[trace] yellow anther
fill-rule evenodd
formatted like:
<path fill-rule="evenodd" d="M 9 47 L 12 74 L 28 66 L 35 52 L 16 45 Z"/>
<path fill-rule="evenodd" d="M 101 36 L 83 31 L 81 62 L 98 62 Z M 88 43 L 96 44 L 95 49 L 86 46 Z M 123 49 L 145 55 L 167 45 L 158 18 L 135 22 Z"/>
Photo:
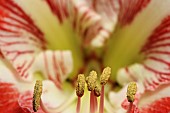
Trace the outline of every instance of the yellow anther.
<path fill-rule="evenodd" d="M 94 91 L 95 96 L 99 97 L 101 93 L 101 90 L 98 84 L 96 84 Z"/>
<path fill-rule="evenodd" d="M 82 97 L 84 93 L 85 85 L 85 79 L 84 74 L 79 74 L 78 77 L 76 85 L 76 92 L 77 96 Z"/>
<path fill-rule="evenodd" d="M 89 91 L 91 91 L 95 89 L 97 79 L 97 75 L 96 71 L 91 71 L 88 77 L 86 77 L 86 81 L 87 85 Z"/>
<path fill-rule="evenodd" d="M 137 91 L 137 87 L 136 82 L 130 82 L 127 89 L 127 98 L 129 102 L 133 102 L 135 98 L 135 95 Z"/>
<path fill-rule="evenodd" d="M 107 82 L 111 74 L 111 68 L 110 67 L 106 67 L 106 69 L 105 67 L 100 77 L 100 83 L 101 85 L 105 85 Z"/>
<path fill-rule="evenodd" d="M 38 112 L 37 111 L 40 105 L 41 96 L 42 92 L 42 81 L 41 80 L 37 80 L 35 86 L 34 87 L 33 100 L 33 108 L 34 112 Z"/>

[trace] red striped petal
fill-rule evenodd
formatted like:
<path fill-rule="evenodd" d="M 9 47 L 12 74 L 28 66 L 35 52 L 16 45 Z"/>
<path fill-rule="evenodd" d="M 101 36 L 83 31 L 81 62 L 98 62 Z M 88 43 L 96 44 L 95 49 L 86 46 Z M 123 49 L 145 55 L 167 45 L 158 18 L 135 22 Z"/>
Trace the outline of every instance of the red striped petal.
<path fill-rule="evenodd" d="M 112 68 L 112 72 L 116 74 L 113 74 L 116 75 L 117 70 L 128 65 L 139 61 L 141 64 L 140 60 L 141 62 L 145 56 L 144 54 L 140 52 L 142 48 L 145 44 L 152 33 L 153 33 L 154 29 L 160 25 L 163 20 L 164 19 L 170 14 L 170 10 L 169 6 L 170 2 L 169 0 L 164 1 L 166 2 L 161 2 L 158 0 L 152 0 L 142 9 L 140 10 L 129 24 L 125 26 L 118 25 L 116 28 L 116 31 L 113 33 L 112 38 L 109 42 L 107 48 L 106 47 L 106 52 L 104 60 L 104 64 L 107 65 L 108 65 Z M 133 0 L 129 2 L 131 2 L 135 4 L 136 3 L 135 0 Z M 113 76 L 111 78 L 112 80 L 116 78 Z M 159 7 L 159 9 L 155 8 L 158 7 Z M 142 1 L 141 0 L 137 0 L 140 1 Z M 154 43 L 153 41 L 152 45 Z"/>
<path fill-rule="evenodd" d="M 104 2 L 104 0 L 90 1 L 86 0 L 84 1 L 80 1 L 60 0 L 46 0 L 54 14 L 56 15 L 58 19 L 61 23 L 66 19 L 70 20 L 74 29 L 81 37 L 82 42 L 81 43 L 86 46 L 90 44 L 94 46 L 102 46 L 109 37 L 109 36 L 113 30 L 115 25 L 117 21 L 117 13 L 116 2 L 112 1 Z"/>
<path fill-rule="evenodd" d="M 72 70 L 73 66 L 73 60 L 72 62 L 71 52 L 69 51 L 52 51 L 48 50 L 48 51 L 41 52 L 36 58 L 35 63 L 33 66 L 32 70 L 30 71 L 34 72 L 37 71 L 41 71 L 44 75 L 47 78 L 51 80 L 55 83 L 58 88 L 61 88 L 62 82 L 67 78 L 69 74 Z"/>
<path fill-rule="evenodd" d="M 117 24 L 119 9 L 119 4 L 117 0 L 108 0 L 107 2 L 104 0 L 87 0 L 87 4 L 89 4 L 90 8 L 92 8 L 95 13 L 100 16 L 100 20 L 95 24 L 94 25 L 98 27 L 92 27 L 88 30 L 93 30 L 90 32 L 93 32 L 94 36 L 91 43 L 93 44 L 91 45 L 97 46 L 101 46 L 105 44 L 107 40 L 110 36 L 111 34 L 114 30 L 116 24 Z M 97 33 L 95 34 L 94 35 L 94 30 Z"/>
<path fill-rule="evenodd" d="M 19 77 L 25 80 L 30 80 L 31 77 L 28 76 L 28 71 L 33 63 L 34 61 L 34 56 L 35 54 L 43 49 L 45 45 L 45 42 L 43 34 L 39 29 L 34 23 L 32 19 L 13 1 L 12 0 L 4 1 L 6 0 L 1 0 L 0 3 L 0 46 L 3 56 L 7 59 L 12 63 L 14 67 L 20 75 Z"/>
<path fill-rule="evenodd" d="M 119 2 L 119 8 L 120 6 L 119 13 L 119 21 L 121 25 L 125 25 L 129 24 L 134 20 L 135 16 L 147 6 L 151 0 L 118 0 Z"/>
<path fill-rule="evenodd" d="M 144 46 L 142 50 L 142 51 L 146 56 L 145 60 L 143 64 L 144 64 L 145 69 L 155 74 L 155 79 L 151 79 L 153 80 L 149 82 L 151 83 L 149 84 L 153 84 L 154 88 L 155 87 L 160 85 L 158 84 L 170 82 L 170 62 L 170 57 L 169 59 L 170 51 L 170 39 L 169 34 L 170 36 L 170 29 L 169 31 L 170 25 L 170 16 L 167 16 L 162 22 L 154 31 L 150 37 L 149 37 L 147 42 Z M 147 80 L 150 79 L 148 76 Z"/>
<path fill-rule="evenodd" d="M 1 93 L 0 100 L 0 112 L 3 113 L 24 113 L 20 107 L 18 103 L 19 92 L 18 91 L 14 85 L 14 84 L 3 82 L 0 81 L 0 95 Z"/>
<path fill-rule="evenodd" d="M 19 96 L 18 102 L 21 108 L 22 108 L 24 112 L 29 113 L 34 113 L 32 103 L 33 97 L 33 93 L 30 91 L 28 91 L 20 95 L 20 98 Z M 41 106 L 36 113 L 44 113 L 46 112 L 42 111 Z"/>
<path fill-rule="evenodd" d="M 52 11 L 57 17 L 60 23 L 62 23 L 67 17 L 68 19 L 69 14 L 68 9 L 69 11 L 70 0 L 46 0 L 46 1 L 50 7 Z"/>
<path fill-rule="evenodd" d="M 169 113 L 170 111 L 170 97 L 164 97 L 166 98 L 162 98 L 153 102 L 153 103 L 144 108 L 143 107 L 140 111 L 140 113 Z"/>
<path fill-rule="evenodd" d="M 145 56 L 145 58 L 142 64 L 143 65 L 139 64 L 130 66 L 127 68 L 120 71 L 119 72 L 120 76 L 118 77 L 119 81 L 121 79 L 121 75 L 124 76 L 127 72 L 128 77 L 126 77 L 126 79 L 130 78 L 132 80 L 126 80 L 129 81 L 133 80 L 137 81 L 141 81 L 143 83 L 146 90 L 153 90 L 162 84 L 166 84 L 170 82 L 170 67 L 169 69 L 170 63 L 170 57 L 169 59 L 170 51 L 170 46 L 169 44 L 170 40 L 169 36 L 170 34 L 169 30 L 170 26 L 170 16 L 167 16 L 161 23 L 158 27 L 156 27 L 152 34 L 151 34 L 147 40 L 146 44 L 143 47 L 141 51 Z"/>
<path fill-rule="evenodd" d="M 139 98 L 138 106 L 140 110 L 140 113 L 169 113 L 170 111 L 170 95 L 169 90 L 170 84 L 165 84 L 167 85 L 162 85 L 159 87 L 154 91 L 147 91 L 143 94 L 142 95 L 140 99 Z"/>

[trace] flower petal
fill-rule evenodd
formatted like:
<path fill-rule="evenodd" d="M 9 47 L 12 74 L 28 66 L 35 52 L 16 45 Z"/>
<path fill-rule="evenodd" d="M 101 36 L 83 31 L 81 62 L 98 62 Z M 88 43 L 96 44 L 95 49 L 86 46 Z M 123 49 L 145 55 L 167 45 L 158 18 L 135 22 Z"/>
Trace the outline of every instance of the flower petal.
<path fill-rule="evenodd" d="M 48 49 L 57 50 L 71 50 L 73 57 L 74 65 L 73 75 L 77 74 L 77 72 L 79 69 L 83 64 L 81 49 L 79 40 L 73 30 L 71 23 L 65 14 L 67 12 L 65 12 L 67 4 L 65 4 L 65 0 L 50 1 L 48 2 L 44 0 L 30 0 L 26 1 L 20 0 L 15 0 L 17 4 L 19 4 L 24 11 L 28 14 L 29 14 L 36 24 L 41 30 L 46 38 L 47 46 Z M 56 11 L 52 10 L 55 9 L 50 10 L 50 6 L 57 8 L 58 11 L 59 9 L 59 18 L 56 18 L 54 14 L 55 14 Z M 71 4 L 69 4 L 70 6 L 71 8 Z"/>
<path fill-rule="evenodd" d="M 29 91 L 23 93 L 19 96 L 18 101 L 19 104 L 23 110 L 24 111 L 26 111 L 23 113 L 27 112 L 26 113 L 28 112 L 29 113 L 34 113 L 32 104 L 33 96 L 33 92 Z M 44 113 L 46 112 L 42 111 L 41 106 L 36 113 Z"/>
<path fill-rule="evenodd" d="M 81 36 L 81 43 L 86 46 L 90 44 L 93 46 L 97 46 L 98 47 L 103 46 L 104 42 L 105 44 L 106 39 L 108 39 L 111 32 L 114 28 L 115 25 L 117 21 L 117 6 L 116 8 L 117 2 L 113 1 L 104 2 L 104 0 L 91 1 L 87 0 L 78 1 L 78 0 L 73 1 L 65 0 L 46 0 L 50 6 L 50 7 L 53 12 L 57 17 L 60 20 L 65 19 L 66 17 L 70 19 L 72 23 L 73 27 L 77 33 Z"/>
<path fill-rule="evenodd" d="M 27 80 L 29 79 L 28 75 L 28 71 L 32 64 L 34 60 L 34 55 L 43 49 L 45 45 L 45 41 L 43 35 L 43 34 L 34 23 L 32 19 L 17 5 L 14 1 L 10 0 L 9 1 L 1 0 L 0 3 L 0 48 L 4 57 L 9 60 L 11 64 L 13 64 L 14 67 L 20 75 L 19 77 L 23 79 L 23 80 Z"/>
<path fill-rule="evenodd" d="M 166 19 L 170 12 L 170 8 L 169 7 L 170 1 L 166 0 L 165 2 L 161 2 L 158 0 L 153 0 L 149 2 L 148 1 L 148 5 L 137 13 L 133 20 L 128 25 L 124 26 L 118 25 L 115 32 L 112 37 L 113 37 L 110 41 L 108 45 L 108 49 L 106 51 L 105 59 L 104 61 L 105 65 L 109 65 L 111 67 L 114 74 L 115 75 L 119 68 L 126 67 L 129 65 L 134 63 L 135 62 L 140 62 L 146 58 L 144 57 L 148 57 L 149 54 L 145 54 L 144 51 L 141 51 L 144 45 L 150 40 L 150 35 L 159 33 L 158 30 L 155 32 L 154 29 L 156 29 L 164 23 L 165 24 L 164 20 Z M 147 65 L 152 64 L 145 60 L 145 65 L 147 62 Z M 154 45 L 155 41 L 150 41 L 150 45 L 151 43 Z M 111 80 L 115 79 L 115 76 L 112 76 Z M 157 63 L 154 63 L 154 65 L 160 66 L 161 65 L 157 65 L 158 61 Z M 154 9 L 159 6 L 159 10 Z M 158 35 L 153 38 L 155 39 L 160 36 L 158 36 Z M 165 29 L 169 27 L 164 25 Z M 124 71 L 125 73 L 127 68 L 125 68 Z M 136 1 L 132 1 L 132 3 L 134 2 Z M 168 33 L 169 32 L 165 33 L 168 34 Z M 152 66 L 153 69 L 153 64 Z"/>
<path fill-rule="evenodd" d="M 100 16 L 100 20 L 94 25 L 99 27 L 94 28 L 98 31 L 95 33 L 97 33 L 92 40 L 91 44 L 94 46 L 100 47 L 104 45 L 109 37 L 110 37 L 111 33 L 112 32 L 113 32 L 115 27 L 117 23 L 119 10 L 119 5 L 118 0 L 110 0 L 106 2 L 105 0 L 96 0 L 90 1 L 92 0 L 87 0 L 88 3 L 97 14 L 98 15 Z"/>
<path fill-rule="evenodd" d="M 121 25 L 125 25 L 129 24 L 134 20 L 138 13 L 140 13 L 146 6 L 147 8 L 147 6 L 151 0 L 118 0 L 119 2 L 119 8 L 120 6 L 119 13 L 119 22 Z"/>
<path fill-rule="evenodd" d="M 169 90 L 170 84 L 165 84 L 167 85 L 162 85 L 159 87 L 154 91 L 146 91 L 141 97 L 138 103 L 138 107 L 139 107 L 141 113 L 149 113 L 153 112 L 155 113 L 159 113 L 161 109 L 161 112 L 168 113 L 169 110 L 170 112 L 170 105 L 169 107 L 170 99 L 170 95 Z"/>
<path fill-rule="evenodd" d="M 167 16 L 162 22 L 154 31 L 148 39 L 147 42 L 144 46 L 141 51 L 145 56 L 145 61 L 144 59 L 143 65 L 133 65 L 125 69 L 128 70 L 123 74 L 128 73 L 130 73 L 125 75 L 131 75 L 131 78 L 133 78 L 137 80 L 142 81 L 146 89 L 151 90 L 153 90 L 157 87 L 162 84 L 169 83 L 170 81 L 170 73 L 169 68 L 170 60 L 169 56 L 170 52 L 169 50 L 170 46 L 169 44 L 170 40 L 169 36 L 170 34 L 169 30 L 168 30 L 170 26 L 170 16 Z M 120 77 L 118 78 L 120 81 Z M 125 76 L 123 75 L 122 75 L 121 76 Z"/>
<path fill-rule="evenodd" d="M 22 110 L 18 104 L 18 101 L 19 93 L 15 86 L 14 85 L 14 84 L 9 83 L 0 81 L 0 94 L 1 92 L 0 101 L 0 112 L 13 113 L 17 113 L 22 111 Z"/>
<path fill-rule="evenodd" d="M 142 109 L 140 112 L 141 113 L 163 113 L 161 112 L 165 113 L 169 113 L 170 111 L 170 105 L 169 107 L 170 101 L 170 97 L 165 97 L 167 98 L 162 98 L 158 100 L 157 100 L 151 104 L 147 106 L 147 107 Z"/>
<path fill-rule="evenodd" d="M 47 71 L 49 66 L 53 66 L 52 68 L 50 67 L 50 79 L 54 79 L 56 82 L 60 82 L 64 80 L 67 76 L 63 77 L 62 76 L 67 74 L 71 72 L 72 68 L 72 61 L 71 56 L 69 52 L 44 52 L 40 53 L 44 48 L 45 44 L 42 32 L 41 32 L 28 15 L 16 4 L 12 1 L 9 0 L 8 2 L 1 1 L 2 3 L 2 8 L 1 10 L 3 15 L 0 15 L 3 17 L 0 22 L 2 22 L 1 27 L 6 29 L 1 29 L 0 35 L 2 35 L 0 38 L 0 47 L 5 58 L 7 58 L 17 71 L 20 75 L 19 77 L 27 81 L 31 81 L 33 77 L 34 72 L 39 71 L 43 72 L 46 71 L 46 72 L 42 74 L 47 74 L 49 77 L 49 72 Z M 44 58 L 42 54 L 46 54 L 47 53 L 47 59 Z M 41 62 L 41 60 L 43 61 L 45 62 Z M 17 12 L 14 11 L 17 10 Z"/>
<path fill-rule="evenodd" d="M 61 88 L 62 82 L 67 78 L 69 74 L 72 70 L 73 69 L 73 65 L 72 56 L 70 51 L 52 51 L 49 50 L 42 52 L 37 55 L 35 59 L 35 61 L 31 69 L 30 70 L 31 73 L 39 71 L 42 72 L 43 76 L 48 79 L 52 80 L 56 85 L 59 88 Z"/>
<path fill-rule="evenodd" d="M 43 86 L 42 101 L 44 106 L 42 106 L 43 108 L 44 109 L 50 112 L 61 112 L 68 108 L 74 101 L 76 97 L 76 93 L 75 95 L 73 88 L 69 85 L 71 84 L 64 84 L 63 86 L 63 90 L 61 90 L 57 88 L 56 87 L 54 83 L 48 80 L 44 81 L 43 82 Z M 70 92 L 71 93 L 73 92 L 73 96 L 72 93 L 70 96 Z"/>
<path fill-rule="evenodd" d="M 31 90 L 33 90 L 34 84 L 32 83 L 25 83 L 17 78 L 17 73 L 15 69 L 14 70 L 12 66 L 8 63 L 9 62 L 4 60 L 0 60 L 0 92 L 1 93 L 0 100 L 0 112 L 11 113 L 29 113 L 27 109 L 23 109 L 21 105 L 20 107 L 20 103 L 18 103 L 19 97 L 20 99 L 21 94 Z"/>

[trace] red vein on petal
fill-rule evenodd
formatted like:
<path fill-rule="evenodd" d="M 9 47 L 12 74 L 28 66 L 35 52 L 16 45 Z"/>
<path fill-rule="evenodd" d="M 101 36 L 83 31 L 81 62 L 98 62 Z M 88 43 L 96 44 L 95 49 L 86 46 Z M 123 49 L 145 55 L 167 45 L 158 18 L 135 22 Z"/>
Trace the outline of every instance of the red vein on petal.
<path fill-rule="evenodd" d="M 69 0 L 46 0 L 47 4 L 48 4 L 52 11 L 57 17 L 60 23 L 61 23 L 65 20 L 64 19 L 68 18 L 69 15 L 68 10 L 68 6 Z"/>
<path fill-rule="evenodd" d="M 54 51 L 52 56 L 53 58 L 53 66 L 55 74 L 57 81 L 58 84 L 61 84 L 61 73 L 59 71 L 59 66 L 62 66 L 58 64 L 56 58 Z M 61 87 L 61 86 L 60 85 L 60 87 Z"/>
<path fill-rule="evenodd" d="M 66 71 L 67 70 L 65 66 L 64 65 L 64 57 L 63 52 L 60 52 L 61 56 L 61 61 L 60 59 L 59 65 L 61 66 L 61 70 L 64 76 L 65 75 L 67 74 Z"/>
<path fill-rule="evenodd" d="M 49 69 L 47 57 L 45 52 L 44 51 L 43 55 L 45 66 L 46 71 L 49 79 L 53 81 L 58 88 L 61 89 L 61 85 L 58 80 L 57 78 L 57 80 L 53 78 L 49 71 Z M 54 69 L 54 72 L 56 72 L 56 69 Z M 57 74 L 56 78 L 58 76 Z M 53 58 L 52 57 L 52 59 L 53 59 Z M 53 63 L 53 65 L 54 65 L 54 64 Z"/>
<path fill-rule="evenodd" d="M 166 60 L 154 57 L 147 57 L 147 59 L 151 60 L 162 63 L 167 64 L 165 65 L 170 66 L 170 62 L 167 62 Z"/>
<path fill-rule="evenodd" d="M 29 31 L 32 33 L 37 37 L 43 42 L 45 41 L 43 37 L 43 33 L 38 29 L 30 17 L 16 4 L 15 5 L 14 1 L 10 0 L 6 1 L 4 0 L 2 0 L 0 1 L 2 9 L 1 10 L 3 11 L 0 11 L 1 12 L 3 13 L 0 13 L 5 15 L 1 15 L 7 18 L 12 19 L 14 18 L 15 17 L 14 23 L 16 19 L 17 16 L 20 20 L 16 21 L 19 22 L 23 22 L 21 21 L 26 22 L 24 23 L 28 26 L 26 28 L 30 29 L 28 28 L 34 29 Z M 24 25 L 23 23 L 19 24 L 23 26 Z M 13 18 L 10 17 L 13 15 L 14 15 Z M 6 23 L 10 24 L 9 22 Z"/>
<path fill-rule="evenodd" d="M 119 16 L 119 21 L 121 24 L 122 25 L 126 25 L 131 23 L 134 19 L 137 14 L 141 11 L 149 4 L 151 0 L 119 0 L 120 9 Z"/>

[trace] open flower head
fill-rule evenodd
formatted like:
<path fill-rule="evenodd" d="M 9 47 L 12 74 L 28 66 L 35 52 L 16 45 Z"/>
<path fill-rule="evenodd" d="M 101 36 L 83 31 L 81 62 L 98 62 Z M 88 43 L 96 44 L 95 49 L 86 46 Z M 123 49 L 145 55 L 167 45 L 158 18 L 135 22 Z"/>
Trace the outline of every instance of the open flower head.
<path fill-rule="evenodd" d="M 170 113 L 170 95 L 169 91 L 170 85 L 170 9 L 170 0 L 107 0 L 17 0 L 0 0 L 0 95 L 0 113 L 34 113 L 32 112 L 42 113 L 118 113 Z"/>

